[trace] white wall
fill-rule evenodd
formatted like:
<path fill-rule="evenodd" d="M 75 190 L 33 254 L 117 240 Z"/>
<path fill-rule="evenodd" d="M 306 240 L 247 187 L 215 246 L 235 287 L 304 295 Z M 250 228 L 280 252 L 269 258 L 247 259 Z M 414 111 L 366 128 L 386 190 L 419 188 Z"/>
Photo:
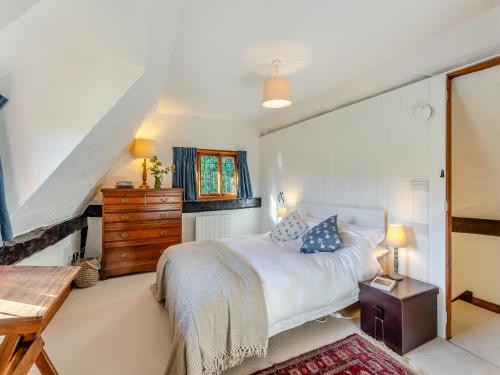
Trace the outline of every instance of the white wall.
<path fill-rule="evenodd" d="M 172 164 L 173 152 L 171 148 L 175 146 L 225 150 L 246 150 L 254 197 L 259 197 L 259 129 L 251 124 L 241 123 L 226 119 L 222 119 L 169 115 L 158 113 L 153 113 L 145 121 L 137 133 L 137 138 L 155 139 L 157 148 L 157 155 L 164 164 Z M 194 240 L 194 224 L 196 216 L 211 214 L 215 215 L 232 214 L 232 235 L 257 233 L 259 229 L 259 209 L 241 209 L 239 210 L 208 212 L 197 214 L 183 214 L 183 241 L 189 241 Z M 117 161 L 104 177 L 101 183 L 101 187 L 114 187 L 115 182 L 119 180 L 132 180 L 137 187 L 142 181 L 142 160 L 133 158 L 127 149 L 122 152 Z M 101 219 L 90 219 L 87 247 L 89 254 L 99 254 L 101 250 Z M 171 187 L 171 173 L 164 179 L 163 187 Z M 92 200 L 97 203 L 101 202 L 101 195 L 99 192 Z M 153 187 L 154 181 L 148 172 L 148 184 Z"/>
<path fill-rule="evenodd" d="M 499 105 L 500 91 L 500 66 L 456 78 L 452 82 L 452 208 L 453 216 L 492 219 L 500 219 L 500 147 L 500 109 Z M 492 286 L 500 284 L 500 274 L 497 270 L 500 260 L 500 237 L 496 237 L 472 234 L 452 233 L 452 288 L 454 297 L 466 290 L 472 291 L 476 297 L 500 304 L 500 289 Z"/>
<path fill-rule="evenodd" d="M 60 1 L 38 3 L 18 19 L 0 32 L 0 91 L 10 100 L 3 113 L 5 123 L 0 142 L 8 183 L 8 204 L 13 214 L 13 232 L 18 234 L 30 229 L 23 223 L 18 222 L 15 213 L 74 149 L 104 115 L 130 88 L 144 72 L 144 67 L 121 60 L 107 54 L 100 54 L 74 43 L 58 44 L 72 33 L 70 27 L 55 27 L 61 18 L 73 20 L 72 24 L 82 24 L 63 11 L 55 12 L 49 10 Z"/>
<path fill-rule="evenodd" d="M 78 231 L 55 244 L 22 260 L 18 265 L 41 266 L 62 266 L 71 264 L 72 256 L 75 252 L 79 250 L 80 244 L 80 231 Z"/>
<path fill-rule="evenodd" d="M 474 296 L 500 305 L 500 291 L 498 287 L 500 284 L 500 273 L 498 269 L 500 262 L 500 237 L 473 234 L 463 233 L 452 233 L 452 297 L 455 297 L 467 290 L 472 291 Z"/>
<path fill-rule="evenodd" d="M 39 227 L 53 224 L 80 214 L 93 195 L 98 182 L 130 141 L 146 116 L 156 104 L 167 77 L 183 0 L 159 1 L 108 0 L 104 3 L 98 0 L 75 0 L 69 4 L 64 0 L 39 1 L 16 19 L 0 30 L 0 89 L 10 100 L 0 115 L 0 156 L 3 164 L 7 201 L 15 236 Z"/>
<path fill-rule="evenodd" d="M 262 216 L 262 230 L 268 229 L 275 223 L 277 191 L 284 191 L 288 206 L 292 207 L 300 201 L 323 202 L 350 206 L 380 208 L 386 209 L 389 223 L 401 223 L 407 225 L 410 247 L 401 251 L 400 270 L 403 274 L 432 283 L 440 287 L 438 326 L 439 334 L 443 336 L 446 319 L 444 299 L 445 281 L 445 210 L 445 179 L 440 177 L 440 171 L 445 168 L 445 76 L 431 78 L 312 119 L 268 135 L 261 138 L 261 189 L 263 201 Z M 433 116 L 427 123 L 413 116 L 415 105 L 428 102 L 433 108 Z M 411 179 L 428 181 L 430 192 L 409 190 Z"/>

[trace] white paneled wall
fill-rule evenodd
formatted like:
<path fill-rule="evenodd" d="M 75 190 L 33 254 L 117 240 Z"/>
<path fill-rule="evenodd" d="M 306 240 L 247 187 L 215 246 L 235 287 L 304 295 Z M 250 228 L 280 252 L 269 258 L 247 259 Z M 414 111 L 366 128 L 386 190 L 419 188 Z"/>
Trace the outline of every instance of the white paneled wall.
<path fill-rule="evenodd" d="M 261 186 L 263 202 L 262 217 L 263 230 L 269 230 L 276 222 L 276 198 L 279 191 L 284 191 L 287 205 L 291 208 L 301 201 L 322 202 L 350 206 L 387 209 L 388 223 L 401 223 L 407 225 L 410 244 L 408 248 L 401 251 L 400 268 L 402 273 L 437 285 L 441 288 L 439 306 L 440 311 L 439 328 L 442 335 L 444 326 L 445 238 L 445 179 L 440 177 L 441 170 L 445 168 L 445 76 L 438 76 L 384 94 L 303 122 L 288 128 L 261 137 Z M 429 121 L 420 120 L 415 114 L 415 107 L 422 103 L 430 104 L 433 109 L 433 115 Z M 414 191 L 409 183 L 413 180 L 428 181 L 429 191 Z"/>

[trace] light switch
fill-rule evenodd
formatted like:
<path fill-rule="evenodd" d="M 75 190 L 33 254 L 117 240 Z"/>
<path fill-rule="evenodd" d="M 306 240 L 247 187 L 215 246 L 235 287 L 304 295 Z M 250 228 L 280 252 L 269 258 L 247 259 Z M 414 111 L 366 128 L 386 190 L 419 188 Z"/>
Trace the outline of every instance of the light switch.
<path fill-rule="evenodd" d="M 428 180 L 410 180 L 410 191 L 423 191 L 428 192 L 429 188 L 428 184 Z"/>

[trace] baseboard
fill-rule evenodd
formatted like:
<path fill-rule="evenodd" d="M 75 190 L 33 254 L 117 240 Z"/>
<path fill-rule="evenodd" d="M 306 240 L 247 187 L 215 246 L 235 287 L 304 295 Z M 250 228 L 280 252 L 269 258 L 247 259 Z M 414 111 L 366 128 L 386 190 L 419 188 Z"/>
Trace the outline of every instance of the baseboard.
<path fill-rule="evenodd" d="M 486 301 L 482 299 L 474 297 L 473 292 L 469 291 L 464 291 L 464 292 L 452 300 L 452 302 L 456 301 L 457 300 L 461 300 L 465 302 L 470 303 L 477 306 L 493 312 L 496 313 L 500 314 L 500 305 L 496 304 L 492 302 Z"/>

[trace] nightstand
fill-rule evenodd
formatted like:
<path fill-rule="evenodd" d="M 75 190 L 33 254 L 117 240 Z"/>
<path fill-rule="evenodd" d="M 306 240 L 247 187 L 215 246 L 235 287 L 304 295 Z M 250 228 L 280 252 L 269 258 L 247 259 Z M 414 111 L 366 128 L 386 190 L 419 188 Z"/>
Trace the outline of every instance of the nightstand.
<path fill-rule="evenodd" d="M 382 341 L 390 348 L 401 355 L 421 345 L 437 336 L 437 295 L 439 291 L 437 287 L 405 276 L 401 282 L 400 280 L 391 292 L 386 292 L 370 286 L 370 281 L 359 282 L 360 291 L 361 321 L 361 328 L 364 332 L 378 340 Z"/>

